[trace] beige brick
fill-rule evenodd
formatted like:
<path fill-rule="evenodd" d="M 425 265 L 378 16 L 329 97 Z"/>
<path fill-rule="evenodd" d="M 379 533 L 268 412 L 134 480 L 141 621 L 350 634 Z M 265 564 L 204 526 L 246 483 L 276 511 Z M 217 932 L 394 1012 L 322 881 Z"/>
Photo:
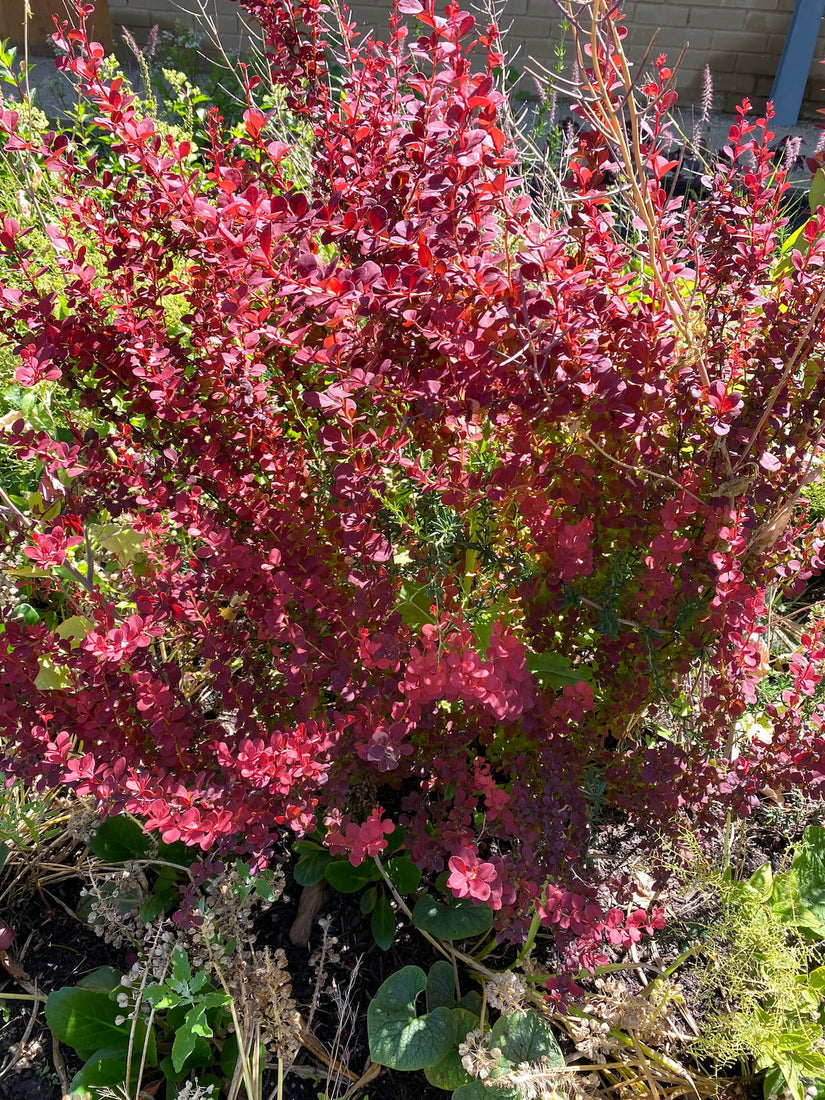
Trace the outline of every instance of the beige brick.
<path fill-rule="evenodd" d="M 749 94 L 754 90 L 755 78 L 748 79 L 747 75 L 733 73 L 730 68 L 726 71 L 722 69 L 714 73 L 714 97 L 718 93 L 724 93 L 729 92 L 740 93 L 740 97 Z M 718 106 L 714 101 L 714 107 Z"/>
<path fill-rule="evenodd" d="M 763 54 L 741 54 L 735 59 L 734 72 L 763 76 L 774 77 L 777 68 L 779 57 Z"/>
<path fill-rule="evenodd" d="M 750 34 L 743 31 L 736 32 L 728 30 L 713 30 L 712 35 L 712 47 L 714 51 L 721 51 L 733 53 L 751 53 L 756 54 L 764 51 L 764 36 L 757 34 Z"/>
<path fill-rule="evenodd" d="M 553 29 L 553 25 L 549 17 L 537 18 L 530 16 L 524 16 L 514 19 L 512 31 L 513 35 L 521 39 L 528 39 L 533 38 L 543 41 L 549 39 Z"/>
<path fill-rule="evenodd" d="M 767 101 L 771 94 L 773 83 L 773 76 L 764 75 L 756 77 L 754 92 L 754 98 L 761 103 Z"/>
<path fill-rule="evenodd" d="M 661 27 L 683 27 L 687 25 L 691 9 L 686 5 L 639 2 L 636 7 L 635 15 L 633 19 L 632 26 L 640 24 Z"/>
<path fill-rule="evenodd" d="M 728 31 L 742 34 L 747 32 L 745 25 L 747 15 L 754 16 L 764 14 L 758 11 L 747 12 L 741 9 L 718 9 L 707 17 L 706 25 L 714 32 Z"/>
<path fill-rule="evenodd" d="M 704 51 L 710 48 L 712 40 L 712 32 L 698 28 L 664 28 L 657 34 L 653 49 L 654 54 L 658 52 L 666 52 L 674 60 L 684 45 L 689 47 L 689 57 L 699 51 Z M 692 67 L 700 69 L 702 63 L 694 63 Z M 643 40 L 643 46 L 647 47 L 648 41 Z"/>
<path fill-rule="evenodd" d="M 745 14 L 744 28 L 748 31 L 757 32 L 767 35 L 785 35 L 790 27 L 790 19 L 784 12 L 770 11 L 750 11 Z"/>

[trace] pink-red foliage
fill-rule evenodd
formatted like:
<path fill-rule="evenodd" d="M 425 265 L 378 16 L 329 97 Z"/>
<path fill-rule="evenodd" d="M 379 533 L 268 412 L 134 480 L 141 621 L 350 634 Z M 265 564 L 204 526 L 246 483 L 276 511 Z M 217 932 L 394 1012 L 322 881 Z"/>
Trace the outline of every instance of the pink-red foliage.
<path fill-rule="evenodd" d="M 99 425 L 69 419 L 61 439 L 19 421 L 5 431 L 5 447 L 40 470 L 39 504 L 3 510 L 11 547 L 40 570 L 26 582 L 33 596 L 59 589 L 83 628 L 70 634 L 7 616 L 0 659 L 0 721 L 8 771 L 94 795 L 105 807 L 133 812 L 168 839 L 265 855 L 280 829 L 311 830 L 327 814 L 330 845 L 356 862 L 383 849 L 389 804 L 420 867 L 449 873 L 451 889 L 497 906 L 501 926 L 517 930 L 533 901 L 580 962 L 599 961 L 602 942 L 629 944 L 661 923 L 661 914 L 604 912 L 586 859 L 593 802 L 652 835 L 682 814 L 708 824 L 723 810 L 750 813 L 764 787 L 822 789 L 825 709 L 813 699 L 825 646 L 816 624 L 793 660 L 783 704 L 771 706 L 772 741 L 736 742 L 734 723 L 756 696 L 769 586 L 797 592 L 823 565 L 822 538 L 797 500 L 823 433 L 824 212 L 818 213 L 784 266 L 777 266 L 785 182 L 770 158 L 766 125 L 741 114 L 699 207 L 668 198 L 660 132 L 669 96 L 663 59 L 639 94 L 652 108 L 637 184 L 656 220 L 656 240 L 626 222 L 606 189 L 615 157 L 596 130 L 583 130 L 571 161 L 566 215 L 539 222 L 500 118 L 497 35 L 452 4 L 440 15 L 429 0 L 401 0 L 386 44 L 347 31 L 337 53 L 344 85 L 334 83 L 319 0 L 243 0 L 264 28 L 272 76 L 311 149 L 308 175 L 251 97 L 243 138 L 231 141 L 213 113 L 209 146 L 196 151 L 142 116 L 123 81 L 103 78 L 101 47 L 63 26 L 57 38 L 112 150 L 109 159 L 83 158 L 63 134 L 29 136 L 15 110 L 0 111 L 6 150 L 43 167 L 60 213 L 48 230 L 65 286 L 59 294 L 43 291 L 38 258 L 11 212 L 3 214 L 0 247 L 22 277 L 0 285 L 0 326 L 19 356 L 18 381 L 27 388 L 47 379 Z M 103 523 L 139 535 L 140 551 L 90 573 L 83 545 Z M 643 717 L 691 682 L 691 719 L 661 735 Z M 592 63 L 608 75 L 616 103 L 624 92 L 609 48 Z M 541 673 L 546 654 L 562 654 L 566 678 Z M 450 520 L 452 536 L 436 546 L 432 516 Z M 43 686 L 43 661 L 63 676 L 62 686 Z"/>

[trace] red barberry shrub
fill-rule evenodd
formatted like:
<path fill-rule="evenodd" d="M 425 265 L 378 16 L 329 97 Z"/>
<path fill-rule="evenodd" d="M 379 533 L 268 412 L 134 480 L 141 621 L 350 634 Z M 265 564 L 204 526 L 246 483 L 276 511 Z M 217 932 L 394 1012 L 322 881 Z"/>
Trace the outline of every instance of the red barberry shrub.
<path fill-rule="evenodd" d="M 2 213 L 0 323 L 21 387 L 48 396 L 54 429 L 6 417 L 3 445 L 35 478 L 1 500 L 16 595 L 8 601 L 0 660 L 0 715 L 6 771 L 94 796 L 106 810 L 129 810 L 170 840 L 264 857 L 284 825 L 298 833 L 325 822 L 333 849 L 357 861 L 382 850 L 391 819 L 405 824 L 409 850 L 422 869 L 449 870 L 452 890 L 490 903 L 514 934 L 534 903 L 578 966 L 661 925 L 660 913 L 605 911 L 587 852 L 595 810 L 614 811 L 649 837 L 687 816 L 701 830 L 723 813 L 751 813 L 763 788 L 822 790 L 825 707 L 817 695 L 825 643 L 815 621 L 785 669 L 787 688 L 763 713 L 771 735 L 748 740 L 739 721 L 757 702 L 774 593 L 798 593 L 823 566 L 823 534 L 808 523 L 801 491 L 818 469 L 824 402 L 825 211 L 805 225 L 804 246 L 782 250 L 784 177 L 770 158 L 768 120 L 750 122 L 744 106 L 699 205 L 669 197 L 666 114 L 674 99 L 664 58 L 641 84 L 628 72 L 615 14 L 600 15 L 581 69 L 587 88 L 559 212 L 540 222 L 499 113 L 497 34 L 451 3 L 441 15 L 430 0 L 400 0 L 385 43 L 345 28 L 332 49 L 319 0 L 243 0 L 263 26 L 272 84 L 282 91 L 306 157 L 278 139 L 250 81 L 244 136 L 231 138 L 213 112 L 206 146 L 196 149 L 141 115 L 126 84 L 103 76 L 103 49 L 63 25 L 56 39 L 94 115 L 101 153 L 88 156 L 63 133 L 34 134 L 8 103 L 0 115 L 6 158 L 44 176 L 53 207 L 41 203 L 54 260 L 44 261 L 20 212 Z"/>

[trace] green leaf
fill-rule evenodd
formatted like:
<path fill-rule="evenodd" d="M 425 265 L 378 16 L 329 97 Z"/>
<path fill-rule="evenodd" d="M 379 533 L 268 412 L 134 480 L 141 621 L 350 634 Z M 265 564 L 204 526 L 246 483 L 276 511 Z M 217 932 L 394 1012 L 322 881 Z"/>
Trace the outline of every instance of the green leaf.
<path fill-rule="evenodd" d="M 378 886 L 372 886 L 364 891 L 360 900 L 360 912 L 365 915 L 372 912 L 378 900 Z"/>
<path fill-rule="evenodd" d="M 825 923 L 825 828 L 820 826 L 810 826 L 804 830 L 802 841 L 795 852 L 792 864 L 792 868 L 796 875 L 801 905 L 812 912 L 821 923 Z"/>
<path fill-rule="evenodd" d="M 48 657 L 40 657 L 38 661 L 39 670 L 35 680 L 35 686 L 41 690 L 64 690 L 70 686 L 70 681 L 67 671 L 63 668 L 57 668 Z"/>
<path fill-rule="evenodd" d="M 129 1044 L 130 1031 L 134 1030 L 134 1049 L 141 1050 L 146 1037 L 146 1027 L 143 1019 L 132 1020 L 127 1018 L 124 1023 L 116 1024 L 115 1020 L 121 1015 L 119 1008 L 105 993 L 76 987 L 66 987 L 49 995 L 46 1002 L 45 1013 L 48 1026 L 57 1039 L 74 1049 L 85 1060 L 92 1056 L 96 1050 L 115 1046 L 125 1052 Z M 155 1058 L 154 1037 L 150 1035 L 149 1054 Z"/>
<path fill-rule="evenodd" d="M 790 927 L 806 932 L 818 939 L 825 937 L 825 925 L 818 916 L 801 903 L 796 872 L 792 871 L 775 875 L 773 881 L 773 889 L 769 902 L 770 909 L 778 920 Z"/>
<path fill-rule="evenodd" d="M 96 540 L 99 545 L 110 552 L 122 566 L 128 566 L 139 560 L 143 555 L 143 547 L 146 536 L 133 530 L 129 527 L 114 523 L 100 525 L 90 525 L 90 533 Z"/>
<path fill-rule="evenodd" d="M 500 1065 L 502 1074 L 524 1062 L 537 1062 L 546 1058 L 550 1066 L 564 1066 L 564 1059 L 550 1025 L 533 1010 L 508 1014 L 500 1017 L 491 1030 L 489 1044 L 490 1048 L 499 1047 L 503 1053 Z"/>
<path fill-rule="evenodd" d="M 587 670 L 573 667 L 567 657 L 559 653 L 550 651 L 541 653 L 528 653 L 526 657 L 526 665 L 536 678 L 543 686 L 553 688 L 562 688 L 567 685 L 578 683 L 584 680 L 591 680 L 591 673 Z"/>
<path fill-rule="evenodd" d="M 94 990 L 99 992 L 108 993 L 115 989 L 120 988 L 120 980 L 121 976 L 112 966 L 103 966 L 84 976 L 77 983 L 78 988 Z"/>
<path fill-rule="evenodd" d="M 401 826 L 396 825 L 392 833 L 385 835 L 386 845 L 383 853 L 385 858 L 388 858 L 400 848 L 406 839 L 406 830 Z"/>
<path fill-rule="evenodd" d="M 426 987 L 426 1002 L 428 1011 L 444 1006 L 451 1008 L 455 1006 L 456 1000 L 455 973 L 452 965 L 445 959 L 434 962 L 428 973 Z"/>
<path fill-rule="evenodd" d="M 217 1053 L 210 1043 L 200 1036 L 196 1036 L 192 1052 L 184 1062 L 179 1070 L 175 1069 L 171 1053 L 161 1061 L 160 1067 L 168 1081 L 174 1082 L 181 1081 L 189 1075 L 193 1069 L 215 1065 L 218 1057 Z M 202 1082 L 202 1076 L 198 1074 L 198 1080 Z M 230 1071 L 229 1078 L 233 1075 Z"/>
<path fill-rule="evenodd" d="M 356 893 L 373 880 L 372 869 L 368 864 L 364 863 L 355 868 L 347 861 L 336 861 L 331 862 L 326 866 L 324 874 L 330 885 L 340 893 Z"/>
<path fill-rule="evenodd" d="M 54 633 L 62 639 L 70 639 L 73 643 L 73 648 L 77 647 L 93 627 L 93 622 L 86 617 L 74 615 L 60 622 L 55 628 Z"/>
<path fill-rule="evenodd" d="M 137 822 L 131 817 L 124 815 L 117 815 L 108 818 L 101 824 L 89 842 L 88 847 L 93 854 L 106 861 L 116 863 L 143 857 L 148 853 L 150 841 Z"/>
<path fill-rule="evenodd" d="M 476 1015 L 480 1016 L 483 1002 L 482 997 L 479 991 L 475 989 L 469 989 L 460 999 L 459 1004 Z"/>
<path fill-rule="evenodd" d="M 514 1089 L 490 1088 L 485 1088 L 481 1081 L 474 1079 L 456 1090 L 452 1095 L 452 1100 L 520 1100 L 520 1093 Z"/>
<path fill-rule="evenodd" d="M 183 871 L 189 868 L 193 862 L 192 851 L 181 840 L 170 843 L 160 842 L 158 846 L 158 858 L 167 863 L 175 864 Z M 174 868 L 161 868 L 160 874 L 178 875 Z"/>
<path fill-rule="evenodd" d="M 774 1065 L 767 1069 L 763 1080 L 763 1094 L 766 1099 L 778 1095 L 784 1091 L 786 1086 L 785 1078 L 781 1070 L 778 1066 Z"/>
<path fill-rule="evenodd" d="M 208 1005 L 202 1001 L 188 1011 L 185 1021 L 185 1027 L 181 1030 L 190 1030 L 194 1035 L 206 1038 L 211 1038 L 214 1034 L 213 1030 L 207 1019 L 207 1011 Z"/>
<path fill-rule="evenodd" d="M 757 869 L 748 880 L 747 884 L 758 896 L 763 901 L 767 901 L 770 897 L 773 890 L 773 872 L 770 864 L 766 863 Z"/>
<path fill-rule="evenodd" d="M 424 625 L 433 623 L 437 621 L 431 610 L 434 601 L 429 586 L 425 584 L 418 584 L 405 580 L 400 587 L 400 600 L 397 606 L 398 611 L 404 624 L 414 628 L 419 628 Z"/>
<path fill-rule="evenodd" d="M 326 868 L 330 863 L 332 858 L 329 852 L 320 845 L 310 841 L 301 841 L 295 847 L 299 854 L 299 858 L 294 866 L 293 873 L 295 880 L 299 885 L 306 886 L 314 885 L 324 878 Z"/>
<path fill-rule="evenodd" d="M 378 899 L 372 912 L 371 929 L 373 937 L 378 947 L 383 950 L 389 950 L 395 937 L 396 925 L 395 913 L 386 895 L 382 893 Z"/>
<path fill-rule="evenodd" d="M 825 203 L 825 170 L 820 166 L 812 178 L 809 195 L 809 204 L 812 213 L 816 213 L 817 208 Z"/>
<path fill-rule="evenodd" d="M 190 964 L 186 953 L 183 949 L 176 947 L 173 952 L 171 961 L 172 967 L 172 978 L 174 982 L 183 985 L 188 985 L 192 980 L 192 973 Z"/>
<path fill-rule="evenodd" d="M 492 1100 L 492 1096 L 497 1100 L 504 1097 L 504 1093 L 498 1090 L 493 1094 L 490 1089 L 485 1089 L 481 1081 L 474 1079 L 459 1087 L 452 1095 L 452 1100 Z"/>
<path fill-rule="evenodd" d="M 454 1043 L 455 1029 L 453 1015 L 448 1008 L 440 1007 L 420 1017 L 416 1015 L 416 1000 L 426 986 L 426 977 L 423 970 L 416 966 L 407 966 L 390 976 L 382 985 L 368 1007 L 368 1036 L 371 1055 L 374 1061 L 389 1068 L 405 1071 L 418 1070 L 438 1062 L 449 1052 Z"/>
<path fill-rule="evenodd" d="M 407 855 L 390 858 L 385 865 L 385 869 L 387 876 L 400 895 L 412 894 L 418 889 L 421 879 L 421 872 Z"/>
<path fill-rule="evenodd" d="M 490 929 L 493 917 L 492 910 L 485 904 L 476 905 L 468 899 L 455 899 L 446 903 L 441 903 L 429 895 L 423 895 L 416 903 L 412 915 L 412 921 L 415 927 L 445 940 L 453 940 L 464 939 L 481 935 Z"/>
<path fill-rule="evenodd" d="M 27 602 L 22 602 L 17 604 L 11 613 L 10 618 L 14 621 L 21 621 L 25 625 L 36 625 L 40 622 L 41 617 L 37 610 Z"/>
<path fill-rule="evenodd" d="M 219 1063 L 221 1070 L 225 1077 L 231 1081 L 234 1075 L 238 1060 L 239 1048 L 237 1034 L 233 1033 L 227 1036 L 223 1044 L 221 1051 Z"/>
<path fill-rule="evenodd" d="M 455 1042 L 453 1048 L 438 1062 L 423 1069 L 428 1082 L 438 1088 L 446 1090 L 456 1089 L 472 1079 L 463 1067 L 457 1046 L 464 1041 L 468 1032 L 479 1026 L 479 1018 L 461 1007 L 452 1009 L 455 1030 Z"/>
<path fill-rule="evenodd" d="M 189 1003 L 189 998 L 169 988 L 169 985 L 153 984 L 148 986 L 144 990 L 144 997 L 157 1009 L 163 1010 L 174 1008 L 182 1003 Z"/>
<path fill-rule="evenodd" d="M 173 1066 L 176 1072 L 180 1072 L 189 1057 L 194 1051 L 199 1034 L 189 1025 L 190 1016 L 197 1022 L 202 1016 L 205 1022 L 205 1009 L 197 1007 L 187 1014 L 186 1023 L 176 1031 L 171 1054 Z"/>
<path fill-rule="evenodd" d="M 69 1095 L 73 1097 L 84 1089 L 106 1086 L 127 1086 L 127 1050 L 118 1045 L 99 1049 L 92 1054 L 70 1082 Z M 137 1080 L 141 1052 L 139 1050 L 134 1053 L 128 1086 L 134 1086 Z"/>
<path fill-rule="evenodd" d="M 4 866 L 10 852 L 10 850 L 7 844 L 3 842 L 0 842 L 0 872 Z"/>
<path fill-rule="evenodd" d="M 275 902 L 276 894 L 274 887 L 274 876 L 273 872 L 266 870 L 262 870 L 253 877 L 254 889 L 257 896 L 263 901 L 268 903 Z"/>
<path fill-rule="evenodd" d="M 180 892 L 176 886 L 170 882 L 159 879 L 155 884 L 151 894 L 140 903 L 139 912 L 144 922 L 149 923 L 155 920 L 174 906 L 175 902 L 180 900 Z"/>

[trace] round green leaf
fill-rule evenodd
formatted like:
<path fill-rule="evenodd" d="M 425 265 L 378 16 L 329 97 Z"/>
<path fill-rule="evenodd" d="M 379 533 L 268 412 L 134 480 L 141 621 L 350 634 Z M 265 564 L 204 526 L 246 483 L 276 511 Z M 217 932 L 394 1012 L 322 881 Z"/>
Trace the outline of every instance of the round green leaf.
<path fill-rule="evenodd" d="M 387 897 L 382 893 L 378 898 L 372 912 L 371 927 L 373 937 L 378 947 L 383 950 L 389 950 L 395 937 L 396 925 L 395 913 Z"/>
<path fill-rule="evenodd" d="M 412 919 L 414 926 L 444 940 L 457 940 L 481 935 L 490 929 L 493 917 L 492 910 L 485 904 L 475 904 L 469 899 L 455 899 L 446 903 L 439 902 L 429 895 L 423 895 L 413 908 Z"/>
<path fill-rule="evenodd" d="M 108 818 L 101 824 L 89 842 L 89 850 L 100 858 L 109 862 L 121 862 L 145 856 L 149 849 L 149 839 L 135 820 L 127 815 L 117 815 Z"/>
<path fill-rule="evenodd" d="M 451 1090 L 459 1087 L 472 1079 L 463 1067 L 457 1046 L 464 1041 L 468 1032 L 479 1026 L 479 1017 L 460 1007 L 456 1007 L 452 1011 L 455 1028 L 455 1043 L 451 1051 L 435 1065 L 425 1067 L 424 1072 L 429 1083 L 440 1089 Z"/>
<path fill-rule="evenodd" d="M 452 1100 L 519 1100 L 519 1093 L 512 1089 L 499 1089 L 485 1088 L 480 1080 L 474 1079 L 459 1087 L 452 1095 Z"/>
<path fill-rule="evenodd" d="M 505 1073 L 511 1068 L 525 1062 L 538 1062 L 546 1058 L 551 1066 L 564 1066 L 564 1058 L 557 1043 L 551 1027 L 543 1018 L 533 1011 L 524 1011 L 501 1016 L 491 1030 L 489 1044 L 490 1048 L 498 1047 L 502 1050 L 501 1071 Z"/>
<path fill-rule="evenodd" d="M 372 1060 L 390 1068 L 405 1071 L 418 1070 L 438 1062 L 447 1055 L 454 1043 L 455 1029 L 453 1015 L 448 1008 L 441 1007 L 420 1017 L 416 1014 L 416 1000 L 427 984 L 423 969 L 416 966 L 407 966 L 392 975 L 383 983 L 368 1008 L 368 1037 Z"/>
<path fill-rule="evenodd" d="M 427 977 L 426 992 L 426 1000 L 428 1011 L 441 1006 L 452 1008 L 456 1004 L 455 989 L 455 973 L 453 967 L 447 960 L 442 959 L 435 962 L 430 969 Z"/>
<path fill-rule="evenodd" d="M 128 1085 L 132 1086 L 136 1081 L 140 1058 L 138 1054 L 131 1069 L 131 1082 L 126 1082 L 127 1068 L 126 1050 L 119 1046 L 101 1048 L 92 1054 L 71 1081 L 69 1093 L 73 1097 L 90 1088 L 106 1086 L 113 1087 Z"/>
<path fill-rule="evenodd" d="M 299 885 L 306 886 L 314 885 L 324 877 L 325 870 L 331 861 L 330 853 L 320 845 L 310 841 L 302 841 L 295 847 L 299 854 L 299 858 L 293 870 L 294 878 Z"/>
<path fill-rule="evenodd" d="M 106 993 L 120 987 L 120 973 L 110 966 L 103 966 L 80 978 L 76 986 L 80 988 Z"/>
<path fill-rule="evenodd" d="M 76 987 L 67 987 L 50 994 L 46 1001 L 45 1014 L 48 1026 L 56 1038 L 72 1048 L 85 1060 L 101 1049 L 118 1049 L 125 1053 L 129 1046 L 130 1032 L 134 1032 L 133 1049 L 142 1050 L 146 1035 L 146 1025 L 142 1019 L 127 1019 L 118 1025 L 115 1021 L 121 1013 L 114 1001 L 105 993 Z M 153 1034 L 150 1033 L 147 1060 L 150 1065 L 156 1065 L 156 1052 Z"/>
<path fill-rule="evenodd" d="M 388 860 L 385 866 L 387 876 L 400 895 L 412 894 L 418 889 L 421 879 L 421 873 L 409 857 L 401 855 Z"/>
<path fill-rule="evenodd" d="M 355 893 L 364 888 L 372 879 L 370 866 L 364 864 L 354 867 L 347 861 L 336 861 L 331 862 L 326 866 L 324 874 L 330 885 L 340 893 Z"/>

